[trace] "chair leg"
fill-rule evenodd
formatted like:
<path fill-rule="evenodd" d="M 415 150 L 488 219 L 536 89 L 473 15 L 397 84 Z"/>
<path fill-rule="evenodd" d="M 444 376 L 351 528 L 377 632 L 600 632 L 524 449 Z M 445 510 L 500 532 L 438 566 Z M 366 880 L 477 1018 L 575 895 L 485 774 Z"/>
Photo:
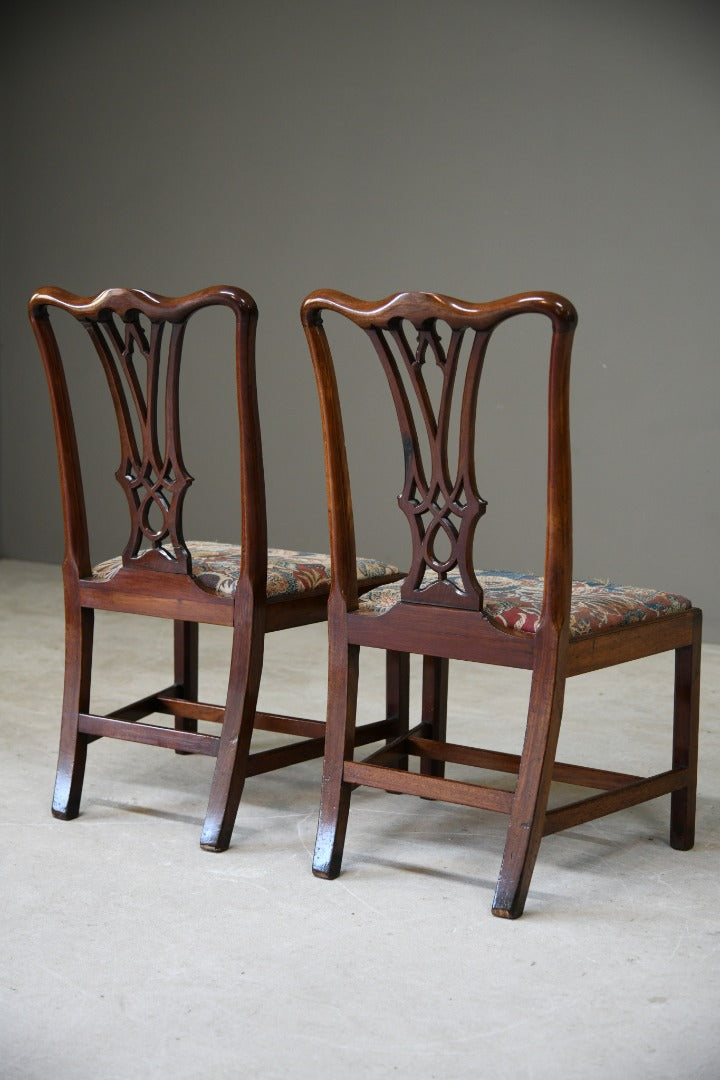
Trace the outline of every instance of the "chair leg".
<path fill-rule="evenodd" d="M 337 877 L 341 867 L 352 786 L 343 782 L 344 761 L 351 756 L 353 750 L 356 714 L 359 662 L 359 645 L 348 645 L 344 639 L 337 643 L 330 632 L 328 701 L 320 813 L 313 862 L 313 873 L 317 876 L 330 879 Z"/>
<path fill-rule="evenodd" d="M 445 741 L 446 737 L 449 661 L 445 658 L 423 656 L 422 708 L 422 724 L 427 726 L 431 740 Z M 441 777 L 445 776 L 445 762 L 421 758 L 420 771 L 422 775 Z"/>
<path fill-rule="evenodd" d="M 249 752 L 253 731 L 264 654 L 264 626 L 255 615 L 234 627 L 227 700 L 217 760 L 210 792 L 209 803 L 201 837 L 202 849 L 217 852 L 225 851 L 229 845 L 244 785 Z"/>
<path fill-rule="evenodd" d="M 692 645 L 676 650 L 675 659 L 675 687 L 673 741 L 673 768 L 688 768 L 691 779 L 686 787 L 671 793 L 671 815 L 670 842 L 673 849 L 688 850 L 694 846 L 698 745 L 700 673 L 702 619 L 699 610 L 695 618 Z"/>
<path fill-rule="evenodd" d="M 198 660 L 199 626 L 195 622 L 174 621 L 174 681 L 178 689 L 179 696 L 188 701 L 198 701 Z M 196 719 L 184 717 L 175 717 L 175 729 L 188 732 L 198 732 L 198 723 Z M 176 750 L 178 755 L 187 755 L 188 751 Z"/>
<path fill-rule="evenodd" d="M 562 715 L 565 682 L 564 667 L 559 661 L 557 649 L 547 649 L 533 675 L 526 732 L 503 857 L 492 909 L 494 915 L 514 920 L 522 915 L 542 836 Z"/>
<path fill-rule="evenodd" d="M 395 721 L 394 732 L 386 741 L 390 741 L 409 731 L 409 688 L 410 654 L 388 650 L 386 654 L 386 717 Z M 407 770 L 408 766 L 408 755 L 400 755 L 397 760 L 396 768 Z"/>
<path fill-rule="evenodd" d="M 89 710 L 94 622 L 94 610 L 66 604 L 66 619 L 65 680 L 59 753 L 52 807 L 52 815 L 65 821 L 78 817 L 86 762 L 88 740 L 78 731 L 78 714 Z"/>

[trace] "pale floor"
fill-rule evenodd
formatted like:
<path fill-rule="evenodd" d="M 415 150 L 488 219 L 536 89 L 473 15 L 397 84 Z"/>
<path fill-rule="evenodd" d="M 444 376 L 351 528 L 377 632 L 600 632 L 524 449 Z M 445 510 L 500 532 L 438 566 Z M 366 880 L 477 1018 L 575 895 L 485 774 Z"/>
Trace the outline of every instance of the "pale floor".
<path fill-rule="evenodd" d="M 63 615 L 58 568 L 2 562 L 0 824 L 2 829 L 0 1075 L 5 1080 L 116 1080 L 338 1077 L 446 1078 L 716 1080 L 720 1075 L 720 922 L 717 899 L 720 838 L 720 646 L 705 649 L 697 846 L 685 854 L 668 847 L 668 798 L 545 839 L 524 917 L 515 923 L 492 918 L 489 909 L 503 846 L 504 817 L 361 789 L 354 795 L 343 873 L 334 883 L 315 879 L 310 872 L 320 773 L 319 761 L 248 781 L 230 850 L 218 856 L 198 846 L 213 762 L 103 739 L 90 748 L 82 815 L 67 824 L 50 818 L 63 664 Z M 672 662 L 665 656 L 570 682 L 559 756 L 636 773 L 667 767 Z M 168 682 L 170 635 L 161 622 L 107 615 L 98 618 L 94 710 L 107 710 Z M 526 674 L 457 664 L 450 669 L 452 738 L 510 751 L 519 748 L 527 689 Z M 325 692 L 325 628 L 316 627 L 269 637 L 262 701 L 265 707 L 322 718 Z M 202 697 L 222 701 L 229 645 L 227 630 L 202 629 Z M 377 716 L 382 708 L 382 667 L 369 653 L 361 677 L 362 712 Z"/>

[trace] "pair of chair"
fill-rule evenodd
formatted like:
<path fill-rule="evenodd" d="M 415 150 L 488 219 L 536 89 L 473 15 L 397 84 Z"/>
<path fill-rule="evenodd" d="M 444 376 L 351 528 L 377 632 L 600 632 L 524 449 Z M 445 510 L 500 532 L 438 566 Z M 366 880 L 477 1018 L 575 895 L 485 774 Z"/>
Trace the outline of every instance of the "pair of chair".
<path fill-rule="evenodd" d="M 489 304 L 471 304 L 432 294 L 405 293 L 372 304 L 335 292 L 311 294 L 302 305 L 302 318 L 315 370 L 323 424 L 330 523 L 330 556 L 267 549 L 264 482 L 255 377 L 256 304 L 243 290 L 219 286 L 177 300 L 129 290 L 113 290 L 85 299 L 52 287 L 38 291 L 30 300 L 30 317 L 45 364 L 55 422 L 65 526 L 66 673 L 54 815 L 70 819 L 78 814 L 88 744 L 103 735 L 217 757 L 201 844 L 209 850 L 224 851 L 230 841 L 245 777 L 324 755 L 320 814 L 313 869 L 321 877 L 339 874 L 351 794 L 359 784 L 506 813 L 510 821 L 492 913 L 513 919 L 522 913 L 541 837 L 671 792 L 671 845 L 686 850 L 694 843 L 701 615 L 683 596 L 573 580 L 568 385 L 575 312 L 570 302 L 553 293 L 524 294 Z M 486 508 L 475 479 L 475 416 L 481 371 L 490 338 L 502 321 L 531 312 L 551 320 L 545 577 L 475 570 L 473 556 L 475 528 Z M 182 503 L 191 480 L 181 456 L 178 391 L 183 339 L 187 323 L 200 308 L 220 305 L 233 312 L 240 428 L 242 537 L 240 547 L 184 540 Z M 324 312 L 336 313 L 366 331 L 384 369 L 399 421 L 405 464 L 404 486 L 398 500 L 413 537 L 409 572 L 357 556 L 343 427 L 332 353 L 323 323 Z M 667 650 L 676 651 L 672 768 L 648 778 L 555 761 L 566 677 Z M 120 430 L 121 462 L 116 476 L 128 499 L 131 533 L 121 556 L 92 567 L 77 444 L 59 346 L 49 318 L 54 307 L 70 313 L 87 328 L 107 378 Z M 89 711 L 93 618 L 96 608 L 158 616 L 174 620 L 175 668 L 173 685 L 103 717 Z M 459 659 L 531 669 L 532 681 L 523 753 L 515 755 L 449 743 L 446 732 L 448 660 Z M 265 633 L 328 618 L 329 682 L 327 722 L 256 712 Z M 198 625 L 201 621 L 234 627 L 227 699 L 223 707 L 197 702 Z M 359 648 L 363 645 L 385 650 L 387 658 L 386 716 L 358 727 L 355 722 Z M 513 792 L 444 777 L 447 762 L 518 774 Z M 409 656 L 423 655 L 422 715 L 411 729 L 409 715 Z M 601 792 L 557 809 L 547 809 L 553 779 Z M 254 727 L 304 737 L 303 741 L 252 754 L 250 745 Z M 438 366 L 442 391 L 436 408 L 422 369 L 431 360 Z M 455 392 L 459 392 L 456 457 L 449 454 Z M 220 736 L 198 732 L 198 720 L 223 723 Z M 154 712 L 174 717 L 173 727 L 142 722 Z M 354 759 L 357 746 L 381 743 L 365 762 Z"/>

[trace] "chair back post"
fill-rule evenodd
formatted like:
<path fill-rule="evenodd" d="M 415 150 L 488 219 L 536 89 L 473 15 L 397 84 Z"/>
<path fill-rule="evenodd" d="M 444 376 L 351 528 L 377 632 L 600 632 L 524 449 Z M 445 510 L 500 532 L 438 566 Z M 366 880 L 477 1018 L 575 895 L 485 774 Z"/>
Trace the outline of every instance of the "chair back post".
<path fill-rule="evenodd" d="M 322 321 L 322 313 L 328 305 L 322 294 L 311 294 L 302 304 L 301 317 L 312 359 L 318 391 L 323 435 L 332 576 L 329 604 L 332 609 L 339 602 L 347 612 L 355 610 L 358 604 L 358 593 L 356 563 L 356 547 L 352 501 L 347 456 L 337 381 L 330 348 Z"/>
<path fill-rule="evenodd" d="M 573 559 L 572 488 L 571 449 L 569 407 L 569 381 L 572 346 L 577 317 L 574 306 L 558 297 L 556 306 L 547 312 L 553 324 L 548 391 L 548 452 L 545 574 L 541 626 L 553 627 L 555 633 L 567 636 L 569 632 Z"/>
<path fill-rule="evenodd" d="M 63 569 L 65 576 L 75 581 L 91 573 L 91 565 L 86 508 L 75 428 L 66 377 L 58 344 L 48 313 L 48 305 L 56 302 L 53 294 L 59 290 L 40 290 L 34 294 L 29 303 L 29 317 L 41 355 L 49 391 L 58 459 L 65 542 Z"/>
<path fill-rule="evenodd" d="M 255 347 L 258 312 L 254 302 L 246 293 L 235 299 L 234 308 L 236 319 L 236 375 L 241 457 L 240 468 L 240 499 L 242 516 L 240 576 L 235 596 L 236 607 L 246 588 L 250 589 L 256 605 L 265 604 L 267 589 L 267 516 L 261 431 L 257 393 Z"/>

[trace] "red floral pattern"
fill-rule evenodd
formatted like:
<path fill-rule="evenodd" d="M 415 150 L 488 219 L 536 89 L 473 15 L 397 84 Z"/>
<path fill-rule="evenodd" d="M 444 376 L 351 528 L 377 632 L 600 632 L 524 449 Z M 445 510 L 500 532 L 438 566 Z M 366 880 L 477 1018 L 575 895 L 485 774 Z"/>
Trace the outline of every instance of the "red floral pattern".
<path fill-rule="evenodd" d="M 570 638 L 578 638 L 599 632 L 663 617 L 687 610 L 692 606 L 688 598 L 647 588 L 616 585 L 605 580 L 573 581 L 570 620 Z M 544 584 L 543 577 L 513 572 L 476 570 L 484 595 L 484 615 L 500 629 L 532 635 L 537 631 L 540 619 Z M 359 612 L 370 615 L 383 615 L 400 602 L 400 581 L 375 588 L 360 598 Z M 447 579 L 460 585 L 459 574 L 449 574 Z"/>
<path fill-rule="evenodd" d="M 267 597 L 323 592 L 329 589 L 331 565 L 329 555 L 316 553 L 270 548 L 268 554 Z M 232 596 L 236 590 L 240 569 L 241 546 L 205 541 L 188 541 L 187 546 L 192 558 L 192 576 L 202 587 L 221 595 Z M 377 579 L 382 581 L 400 575 L 396 567 L 371 559 L 362 557 L 357 559 L 358 580 L 362 587 Z M 104 581 L 112 579 L 122 567 L 122 558 L 117 557 L 98 564 L 93 570 L 93 580 Z"/>

